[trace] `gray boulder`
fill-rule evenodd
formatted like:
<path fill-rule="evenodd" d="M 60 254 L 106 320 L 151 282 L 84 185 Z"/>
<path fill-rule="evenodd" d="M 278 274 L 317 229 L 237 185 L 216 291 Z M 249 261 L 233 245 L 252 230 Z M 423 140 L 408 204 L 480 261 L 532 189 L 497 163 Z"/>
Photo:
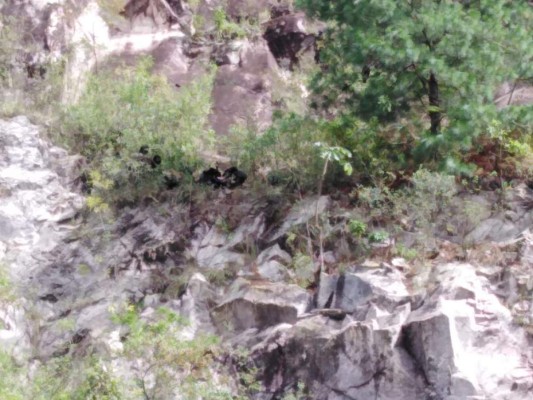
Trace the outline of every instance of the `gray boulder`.
<path fill-rule="evenodd" d="M 286 234 L 294 227 L 304 224 L 313 218 L 318 214 L 319 216 L 325 212 L 330 206 L 331 202 L 328 196 L 322 196 L 318 198 L 314 197 L 301 200 L 294 205 L 280 227 L 268 238 L 268 242 L 273 242 Z"/>
<path fill-rule="evenodd" d="M 275 245 L 266 249 L 260 253 L 256 260 L 257 270 L 258 274 L 262 277 L 273 282 L 281 282 L 288 278 L 289 274 L 287 270 L 286 266 L 290 264 L 292 260 L 291 256 L 280 248 L 278 244 Z"/>
<path fill-rule="evenodd" d="M 318 294 L 317 299 L 317 307 L 322 308 L 339 308 L 349 313 L 353 313 L 360 312 L 367 309 L 370 304 L 375 304 L 379 307 L 391 310 L 397 306 L 405 303 L 410 300 L 410 296 L 403 282 L 403 276 L 395 269 L 386 267 L 384 268 L 361 268 L 357 272 L 334 275 L 321 274 Z"/>
<path fill-rule="evenodd" d="M 273 395 L 295 386 L 297 382 L 304 383 L 315 399 L 350 399 L 354 398 L 405 399 L 422 399 L 424 392 L 422 380 L 410 358 L 402 349 L 395 348 L 390 336 L 386 330 L 373 330 L 370 324 L 349 321 L 341 322 L 334 321 L 323 315 L 300 320 L 291 328 L 273 332 L 271 336 L 253 348 L 254 355 L 264 371 L 263 377 L 266 393 Z"/>
<path fill-rule="evenodd" d="M 311 297 L 305 290 L 297 286 L 238 278 L 229 288 L 227 293 L 219 304 L 214 309 L 212 315 L 218 329 L 223 333 L 232 332 L 240 332 L 254 328 L 259 330 L 284 323 L 295 323 L 299 315 L 303 314 L 310 306 Z"/>
<path fill-rule="evenodd" d="M 527 359 L 533 357 L 531 350 L 524 352 L 528 347 L 524 331 L 514 328 L 510 313 L 490 291 L 487 278 L 477 276 L 474 267 L 468 264 L 446 264 L 436 267 L 434 279 L 439 285 L 433 294 L 427 298 L 422 306 L 411 314 L 404 327 L 404 347 L 416 360 L 436 394 L 442 398 L 449 396 L 464 398 L 471 396 L 488 396 L 492 399 L 525 399 L 533 386 L 533 370 Z"/>

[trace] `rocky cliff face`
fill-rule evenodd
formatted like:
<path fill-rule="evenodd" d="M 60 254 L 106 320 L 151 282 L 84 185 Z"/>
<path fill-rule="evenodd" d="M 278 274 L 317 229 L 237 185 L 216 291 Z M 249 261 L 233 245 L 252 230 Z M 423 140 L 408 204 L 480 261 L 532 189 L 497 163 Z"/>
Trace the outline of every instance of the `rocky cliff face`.
<path fill-rule="evenodd" d="M 416 279 L 405 261 L 377 256 L 362 265 L 347 265 L 341 272 L 334 266 L 343 251 L 342 240 L 334 240 L 325 258 L 328 265 L 307 290 L 295 284 L 300 276 L 295 256 L 286 245 L 287 236 L 303 227 L 316 213 L 334 215 L 338 224 L 348 210 L 327 196 L 291 202 L 274 196 L 256 196 L 245 189 L 209 194 L 209 202 L 192 207 L 169 200 L 123 209 L 112 218 L 85 213 L 76 180 L 80 159 L 46 142 L 40 129 L 22 117 L 0 122 L 0 261 L 19 290 L 16 302 L 0 302 L 0 343 L 23 363 L 53 360 L 89 345 L 112 358 L 118 375 L 133 368 L 123 355 L 123 333 L 110 314 L 123 304 L 136 304 L 146 320 L 162 304 L 191 321 L 182 334 L 187 340 L 207 332 L 219 335 L 231 353 L 246 349 L 247 363 L 255 366 L 260 387 L 248 396 L 257 399 L 278 399 L 300 386 L 305 388 L 300 396 L 312 399 L 526 399 L 533 394 L 533 338 L 524 327 L 531 324 L 532 308 L 531 242 L 528 227 L 515 226 L 490 245 L 487 238 L 477 237 L 486 246 L 483 257 L 470 257 L 466 263 L 447 254 L 450 244 L 440 240 L 438 255 L 428 266 L 425 280 Z M 527 217 L 532 213 L 509 201 L 509 207 Z M 494 213 L 480 225 L 486 224 L 508 217 Z M 308 259 L 312 272 L 320 260 Z"/>
<path fill-rule="evenodd" d="M 128 332 L 113 317 L 114 310 L 133 304 L 148 323 L 161 305 L 190 321 L 180 334 L 186 342 L 207 333 L 222 337 L 224 352 L 210 367 L 222 378 L 215 382 L 237 396 L 243 362 L 234 360 L 236 352 L 245 354 L 245 365 L 260 385 L 246 396 L 257 399 L 279 399 L 292 394 L 311 399 L 404 399 L 408 400 L 525 399 L 533 396 L 533 274 L 531 190 L 524 184 L 507 192 L 500 207 L 493 210 L 494 194 L 472 195 L 469 199 L 480 219 L 464 235 L 471 247 L 466 251 L 453 243 L 452 233 L 433 232 L 434 257 L 417 271 L 407 261 L 390 255 L 390 241 L 372 245 L 366 263 L 354 263 L 355 244 L 346 238 L 345 227 L 353 212 L 346 202 L 328 197 L 291 199 L 271 193 L 256 194 L 246 188 L 206 193 L 202 203 L 181 204 L 168 195 L 157 202 L 151 199 L 113 214 L 88 213 L 80 189 L 79 172 L 84 160 L 50 144 L 41 129 L 24 117 L 0 121 L 0 266 L 16 292 L 7 298 L 0 292 L 0 346 L 31 372 L 38 365 L 91 350 L 112 359 L 111 372 L 127 381 L 142 361 L 125 357 Z M 210 62 L 218 66 L 213 93 L 212 125 L 222 135 L 235 123 L 251 124 L 260 129 L 267 127 L 277 106 L 276 88 L 300 63 L 315 61 L 315 41 L 322 28 L 294 10 L 290 1 L 200 0 L 131 0 L 125 3 L 121 19 L 113 21 L 97 1 L 6 1 L 1 13 L 19 18 L 28 25 L 26 41 L 33 44 L 17 65 L 30 83 L 43 78 L 49 65 L 68 55 L 62 100 L 76 101 L 89 71 L 110 63 L 131 62 L 144 53 L 153 56 L 155 70 L 165 75 L 177 90 L 204 72 Z M 316 213 L 325 216 L 331 227 L 324 254 L 301 254 L 290 245 L 296 236 L 305 238 Z M 510 97 L 528 100 L 524 88 L 507 89 L 497 103 L 508 102 Z M 402 226 L 396 240 L 409 247 L 414 228 Z M 154 399 L 185 398 L 176 390 Z M 460 226 L 460 216 L 452 216 L 447 223 Z M 248 27 L 244 35 L 233 23 Z M 148 373 L 147 385 L 156 385 Z"/>
<path fill-rule="evenodd" d="M 72 176 L 71 171 L 81 159 L 68 155 L 66 151 L 51 145 L 41 137 L 41 131 L 24 117 L 19 117 L 8 122 L 0 121 L 0 193 L 1 197 L 0 214 L 0 265 L 7 268 L 13 280 L 19 282 L 29 296 L 25 297 L 19 307 L 10 306 L 3 310 L 2 322 L 4 327 L 2 339 L 17 351 L 26 351 L 30 346 L 31 339 L 27 335 L 27 323 L 22 316 L 22 310 L 31 306 L 32 299 L 40 298 L 38 283 L 36 279 L 41 270 L 40 266 L 44 263 L 53 262 L 50 252 L 63 240 L 72 233 L 73 226 L 71 222 L 84 205 L 83 197 L 67 189 L 68 182 Z M 43 296 L 52 300 L 51 296 Z"/>
<path fill-rule="evenodd" d="M 279 94 L 293 92 L 295 88 L 287 89 L 290 84 L 290 71 L 302 64 L 313 64 L 318 58 L 317 40 L 325 28 L 324 24 L 311 21 L 301 12 L 295 10 L 292 0 L 266 0 L 258 1 L 236 0 L 202 0 L 191 2 L 180 0 L 128 0 L 120 8 L 121 2 L 88 0 L 67 1 L 61 0 L 24 1 L 7 0 L 0 8 L 1 13 L 9 19 L 16 20 L 23 47 L 19 52 L 13 67 L 23 72 L 25 79 L 20 85 L 31 91 L 35 82 L 51 73 L 52 65 L 59 65 L 63 73 L 61 96 L 63 102 L 68 104 L 76 101 L 83 90 L 89 73 L 108 64 L 132 63 L 141 55 L 151 55 L 155 62 L 154 71 L 164 74 L 176 89 L 201 75 L 209 64 L 219 65 L 213 91 L 213 106 L 212 125 L 217 133 L 226 134 L 233 124 L 250 125 L 262 131 L 270 124 L 274 109 L 286 107 Z M 532 88 L 526 84 L 515 86 L 503 84 L 494 100 L 500 108 L 511 104 L 530 104 L 532 100 Z M 299 88 L 293 97 L 306 97 L 305 89 Z"/>
<path fill-rule="evenodd" d="M 55 1 L 8 2 L 1 9 L 3 15 L 19 20 L 28 26 L 29 33 L 22 39 L 26 50 L 21 52 L 16 67 L 26 75 L 26 80 L 37 80 L 45 76 L 51 64 L 60 62 L 65 64 L 62 97 L 64 103 L 75 102 L 84 87 L 89 72 L 102 68 L 108 63 L 132 63 L 141 55 L 151 55 L 155 61 L 154 70 L 165 75 L 176 90 L 203 73 L 209 64 L 218 65 L 213 94 L 213 109 L 212 124 L 216 132 L 224 134 L 235 124 L 251 124 L 262 130 L 270 124 L 275 105 L 273 94 L 287 79 L 280 69 L 290 69 L 305 56 L 313 60 L 315 37 L 323 27 L 307 20 L 303 14 L 295 12 L 290 1 L 202 1 L 190 3 L 184 1 L 131 0 L 125 3 L 120 18 L 100 6 L 114 3 L 88 0 L 75 2 Z"/>

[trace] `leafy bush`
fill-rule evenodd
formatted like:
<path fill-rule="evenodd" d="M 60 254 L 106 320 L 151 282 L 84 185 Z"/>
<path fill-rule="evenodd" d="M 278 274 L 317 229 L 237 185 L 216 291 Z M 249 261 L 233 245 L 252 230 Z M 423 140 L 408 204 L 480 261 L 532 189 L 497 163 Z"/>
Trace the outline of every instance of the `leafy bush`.
<path fill-rule="evenodd" d="M 226 13 L 223 8 L 219 7 L 214 12 L 213 17 L 217 34 L 222 38 L 228 38 L 245 37 L 245 31 L 237 24 L 229 21 Z"/>
<path fill-rule="evenodd" d="M 16 298 L 13 285 L 12 285 L 8 270 L 4 264 L 0 263 L 0 307 L 4 303 L 10 303 L 17 299 Z"/>
<path fill-rule="evenodd" d="M 407 206 L 412 210 L 417 212 L 417 221 L 432 222 L 439 216 L 446 212 L 453 197 L 457 192 L 457 186 L 455 182 L 455 177 L 440 173 L 434 173 L 424 169 L 419 169 L 412 177 L 413 188 L 407 188 L 405 192 L 407 197 L 400 207 Z"/>
<path fill-rule="evenodd" d="M 153 399 L 170 398 L 174 393 L 179 392 L 187 398 L 192 398 L 200 393 L 207 399 L 214 399 L 231 398 L 228 392 L 216 387 L 210 368 L 214 362 L 213 357 L 217 353 L 218 339 L 211 335 L 203 335 L 191 340 L 182 339 L 186 322 L 178 315 L 169 309 L 164 307 L 159 308 L 147 321 L 140 317 L 135 307 L 129 306 L 125 311 L 115 314 L 114 320 L 128 329 L 127 339 L 125 343 L 124 354 L 130 360 L 137 361 L 138 368 L 134 372 L 140 390 L 145 398 Z"/>
<path fill-rule="evenodd" d="M 22 368 L 16 364 L 16 363 L 10 355 L 0 350 L 0 373 L 2 377 L 0 380 L 0 398 L 6 400 L 24 400 L 27 398 L 24 394 L 24 384 Z"/>
<path fill-rule="evenodd" d="M 119 400 L 124 398 L 121 386 L 118 380 L 114 377 L 110 371 L 110 365 L 106 365 L 104 361 L 96 356 L 90 356 L 80 359 L 68 355 L 63 357 L 55 358 L 40 367 L 35 377 L 31 388 L 32 392 L 30 398 L 38 400 Z"/>
<path fill-rule="evenodd" d="M 20 51 L 22 32 L 16 28 L 16 18 L 2 14 L 0 14 L 0 82 L 3 85 L 9 85 L 12 79 L 13 67 L 17 52 Z"/>
<path fill-rule="evenodd" d="M 362 187 L 357 190 L 358 203 L 367 214 L 374 225 L 389 226 L 398 232 L 405 229 L 415 232 L 421 243 L 429 242 L 435 231 L 445 232 L 449 223 L 449 217 L 457 212 L 453 201 L 457 192 L 457 185 L 454 176 L 429 171 L 421 168 L 412 175 L 408 185 L 400 189 L 392 190 L 386 186 Z M 369 242 L 379 242 L 388 238 L 388 232 L 376 230 L 367 235 Z"/>
<path fill-rule="evenodd" d="M 0 398 L 4 400 L 23 400 L 27 399 L 42 400 L 118 400 L 123 398 L 120 386 L 118 382 L 109 371 L 109 366 L 96 356 L 89 356 L 83 359 L 78 359 L 68 356 L 54 358 L 32 371 L 32 380 L 28 381 L 29 372 L 24 367 L 20 366 L 7 354 L 0 350 L 0 372 L 2 376 L 0 383 Z"/>
<path fill-rule="evenodd" d="M 336 161 L 327 170 L 330 185 L 334 184 L 334 177 L 341 177 L 352 168 L 348 160 L 350 151 L 337 146 L 337 141 L 328 136 L 327 121 L 315 119 L 294 114 L 287 115 L 277 115 L 271 127 L 260 135 L 255 129 L 243 127 L 234 127 L 223 145 L 228 156 L 244 169 L 250 171 L 256 175 L 261 175 L 274 186 L 287 186 L 293 189 L 308 190 L 316 190 L 319 185 L 324 169 L 325 160 Z"/>
<path fill-rule="evenodd" d="M 485 171 L 492 172 L 498 173 L 501 179 L 520 177 L 530 178 L 533 174 L 533 157 L 531 133 L 533 132 L 533 123 L 530 130 L 526 131 L 517 129 L 513 130 L 506 129 L 506 124 L 499 120 L 493 120 L 489 126 L 487 131 L 488 137 L 494 144 L 496 154 L 492 154 L 496 158 L 497 166 L 494 171 Z"/>
<path fill-rule="evenodd" d="M 135 68 L 123 67 L 111 72 L 104 72 L 92 76 L 84 94 L 77 104 L 67 109 L 63 118 L 62 131 L 65 139 L 73 150 L 82 153 L 90 161 L 92 169 L 96 170 L 99 177 L 98 181 L 105 184 L 96 187 L 97 194 L 113 201 L 117 198 L 133 200 L 140 195 L 152 194 L 163 178 L 160 169 L 181 172 L 194 170 L 201 164 L 200 153 L 212 147 L 214 135 L 208 124 L 208 118 L 211 108 L 211 91 L 214 74 L 212 69 L 193 83 L 183 87 L 177 92 L 162 77 L 151 74 L 152 60 L 144 57 Z M 149 146 L 149 155 L 158 154 L 162 159 L 161 167 L 154 171 L 146 162 L 139 159 L 139 149 L 144 145 Z"/>
<path fill-rule="evenodd" d="M 304 288 L 308 287 L 314 280 L 315 265 L 313 261 L 309 255 L 302 253 L 296 253 L 293 259 L 291 267 L 294 271 L 295 278 L 295 283 Z"/>
<path fill-rule="evenodd" d="M 348 229 L 349 231 L 354 237 L 359 238 L 363 237 L 366 234 L 367 230 L 367 224 L 362 221 L 358 220 L 349 220 L 348 223 Z"/>
<path fill-rule="evenodd" d="M 368 239 L 370 243 L 379 243 L 384 241 L 388 239 L 390 237 L 389 236 L 388 232 L 382 231 L 373 231 L 375 232 L 371 232 L 368 236 Z"/>

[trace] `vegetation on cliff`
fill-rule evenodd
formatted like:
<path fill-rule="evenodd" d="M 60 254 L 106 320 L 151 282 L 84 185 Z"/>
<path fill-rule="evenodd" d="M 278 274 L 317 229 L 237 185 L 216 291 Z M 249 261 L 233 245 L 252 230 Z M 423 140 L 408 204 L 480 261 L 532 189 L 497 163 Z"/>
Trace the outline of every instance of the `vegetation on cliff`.
<path fill-rule="evenodd" d="M 423 266 L 436 247 L 430 242 L 437 228 L 467 247 L 466 236 L 484 214 L 501 205 L 496 200 L 486 208 L 455 199 L 459 181 L 465 190 L 497 189 L 500 201 L 513 181 L 533 178 L 533 110 L 531 105 L 500 107 L 493 101 L 497 87 L 507 82 L 514 87 L 533 83 L 533 38 L 528 30 L 533 22 L 533 7 L 522 1 L 352 1 L 300 0 L 296 3 L 311 16 L 327 23 L 324 32 L 316 37 L 317 64 L 283 72 L 296 89 L 307 85 L 312 91 L 305 100 L 293 89 L 283 93 L 300 97 L 297 102 L 280 101 L 274 112 L 271 125 L 261 130 L 250 120 L 234 125 L 228 135 L 215 135 L 209 123 L 217 66 L 207 64 L 191 83 L 178 85 L 155 73 L 150 57 L 139 57 L 130 65 L 98 65 L 76 104 L 59 105 L 67 58 L 47 65 L 42 77 L 38 66 L 19 58 L 33 50 L 20 45 L 23 33 L 12 18 L 2 17 L 0 24 L 0 88 L 5 89 L 2 115 L 26 112 L 49 123 L 54 138 L 86 158 L 84 181 L 90 179 L 92 187 L 86 205 L 98 215 L 120 215 L 122 205 L 139 205 L 145 198 L 158 205 L 162 216 L 187 201 L 187 231 L 198 222 L 191 216 L 208 215 L 214 231 L 230 236 L 252 206 L 231 213 L 207 209 L 222 201 L 251 204 L 258 198 L 265 199 L 264 215 L 269 229 L 281 222 L 294 199 L 327 193 L 339 203 L 339 214 L 318 213 L 320 201 L 308 202 L 311 217 L 283 233 L 292 281 L 312 291 L 321 272 L 340 273 L 349 265 L 365 260 L 378 248 Z M 213 335 L 184 340 L 186 322 L 164 306 L 146 317 L 144 303 L 132 300 L 119 311 L 109 310 L 120 333 L 120 354 L 133 371 L 128 381 L 116 374 L 111 358 L 74 335 L 66 350 L 38 363 L 27 386 L 27 371 L 12 358 L 0 351 L 0 397 L 8 399 L 165 399 L 180 391 L 185 398 L 242 399 L 253 397 L 256 370 L 247 364 L 247 354 L 226 353 Z M 235 19 L 221 7 L 214 9 L 212 28 L 199 13 L 201 1 L 190 2 L 197 31 L 191 40 L 214 47 L 260 35 L 263 18 Z M 226 196 L 216 204 L 214 190 L 193 184 L 200 171 L 214 164 L 218 158 L 249 173 L 245 191 Z M 251 236 L 234 247 L 254 261 L 263 244 Z M 174 298 L 181 296 L 186 273 L 181 269 L 179 278 L 161 274 L 162 288 L 174 287 Z M 223 285 L 237 273 L 229 267 L 207 271 L 208 280 Z M 10 282 L 0 273 L 0 306 L 13 304 Z M 109 14 L 118 14 L 123 2 L 101 0 Z M 409 247 L 393 241 L 399 232 L 409 234 Z M 20 84 L 25 87 L 28 98 L 9 97 Z M 338 250 L 329 266 L 325 266 L 325 252 Z M 296 385 L 294 397 L 305 398 L 303 387 Z M 219 365 L 232 356 L 230 372 Z M 108 235 L 105 217 L 101 218 L 102 232 Z M 179 187 L 169 190 L 168 178 Z M 183 254 L 183 243 L 175 243 Z M 154 154 L 161 160 L 152 164 Z"/>

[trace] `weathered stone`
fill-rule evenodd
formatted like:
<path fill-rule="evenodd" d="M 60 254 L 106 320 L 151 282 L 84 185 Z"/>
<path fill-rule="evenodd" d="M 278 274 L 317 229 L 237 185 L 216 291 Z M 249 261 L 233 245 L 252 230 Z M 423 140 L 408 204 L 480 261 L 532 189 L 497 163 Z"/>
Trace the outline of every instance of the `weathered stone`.
<path fill-rule="evenodd" d="M 257 267 L 257 271 L 261 277 L 272 282 L 280 282 L 285 281 L 289 274 L 287 270 L 284 265 L 275 260 L 270 260 L 264 263 L 263 263 Z"/>
<path fill-rule="evenodd" d="M 129 26 L 121 26 L 122 30 L 137 33 L 153 32 L 155 30 L 175 30 L 180 29 L 190 35 L 194 35 L 194 28 L 192 22 L 192 14 L 188 2 L 177 0 L 155 2 L 148 0 L 129 0 L 124 5 L 123 11 L 120 13 L 129 21 Z"/>
<path fill-rule="evenodd" d="M 65 188 L 69 181 L 73 179 L 72 171 L 63 171 L 63 176 L 59 176 L 53 169 L 53 164 L 50 159 L 50 153 L 57 155 L 61 153 L 39 138 L 39 128 L 34 126 L 25 117 L 17 117 L 8 122 L 0 120 L 0 185 L 9 195 L 3 197 L 0 207 L 0 221 L 4 221 L 0 230 L 0 239 L 9 250 L 5 260 L 14 269 L 27 269 L 32 265 L 31 254 L 50 248 L 54 242 L 58 243 L 72 228 L 57 224 L 72 218 L 80 211 L 84 204 L 83 198 Z"/>
<path fill-rule="evenodd" d="M 257 271 L 261 277 L 273 282 L 279 282 L 285 280 L 289 275 L 285 266 L 289 264 L 292 260 L 289 254 L 281 249 L 278 244 L 266 249 L 258 255 L 256 262 Z"/>
<path fill-rule="evenodd" d="M 281 227 L 271 235 L 268 241 L 272 242 L 278 239 L 287 233 L 294 227 L 309 221 L 310 219 L 315 217 L 317 214 L 320 215 L 324 213 L 330 205 L 330 200 L 328 196 L 322 196 L 318 199 L 316 198 L 308 198 L 301 201 L 294 205 L 289 214 L 285 219 Z"/>
<path fill-rule="evenodd" d="M 188 251 L 189 255 L 194 258 L 200 267 L 214 269 L 223 269 L 228 266 L 244 267 L 246 260 L 244 255 L 240 253 L 230 250 L 247 238 L 246 233 L 254 227 L 244 224 L 240 228 L 240 233 L 230 237 L 227 233 L 222 233 L 216 226 L 208 227 L 205 223 L 196 229 L 196 238 L 191 241 L 191 245 Z"/>
<path fill-rule="evenodd" d="M 177 302 L 175 310 L 189 322 L 182 333 L 184 339 L 193 339 L 196 335 L 204 333 L 212 334 L 216 332 L 215 326 L 213 324 L 210 314 L 211 310 L 217 302 L 219 297 L 203 275 L 196 273 L 190 279 L 187 285 L 185 292 Z"/>
<path fill-rule="evenodd" d="M 490 218 L 484 221 L 465 237 L 465 241 L 472 244 L 479 243 L 486 241 L 506 241 L 515 238 L 520 232 L 520 231 L 513 222 L 503 220 L 496 218 Z"/>
<path fill-rule="evenodd" d="M 213 91 L 213 103 L 212 126 L 217 133 L 224 134 L 228 132 L 230 127 L 235 124 L 245 124 L 252 120 L 260 131 L 264 130 L 271 122 L 272 112 L 271 95 L 270 91 L 272 76 L 276 71 L 276 64 L 264 40 L 242 45 L 240 52 L 240 60 L 238 65 L 223 65 L 218 69 Z"/>
<path fill-rule="evenodd" d="M 262 329 L 282 323 L 295 323 L 298 316 L 304 313 L 310 305 L 310 297 L 307 292 L 298 286 L 275 283 L 264 283 L 256 281 L 248 281 L 240 277 L 230 287 L 227 294 L 222 301 L 213 311 L 213 317 L 218 328 L 222 332 L 238 332 L 253 328 Z"/>
<path fill-rule="evenodd" d="M 260 344 L 254 346 L 254 358 L 262 365 L 264 385 L 267 393 L 279 393 L 283 388 L 290 387 L 297 382 L 304 382 L 316 399 L 370 398 L 395 399 L 412 399 L 421 398 L 423 392 L 420 378 L 408 356 L 403 352 L 394 348 L 386 331 L 373 331 L 370 325 L 352 322 L 334 329 L 325 322 L 330 319 L 321 315 L 301 320 L 294 327 L 274 332 Z M 388 382 L 395 382 L 394 386 Z"/>
<path fill-rule="evenodd" d="M 364 271 L 352 273 L 346 273 L 339 276 L 321 274 L 317 302 L 317 306 L 321 308 L 339 308 L 351 313 L 357 311 L 359 307 L 367 305 L 371 302 L 381 302 L 383 307 L 390 308 L 408 301 L 409 295 L 405 286 L 402 281 L 402 277 L 399 272 L 390 268 L 384 268 L 380 269 L 371 269 Z"/>
<path fill-rule="evenodd" d="M 164 41 L 160 44 L 151 52 L 154 62 L 155 71 L 162 74 L 167 77 L 172 84 L 180 86 L 189 83 L 194 76 L 189 70 L 190 59 L 184 54 L 184 43 L 183 39 L 177 38 L 171 38 Z"/>
<path fill-rule="evenodd" d="M 227 248 L 231 248 L 238 247 L 238 245 L 250 246 L 254 242 L 261 238 L 265 230 L 265 218 L 262 212 L 258 215 L 250 215 L 252 216 L 242 218 L 238 227 L 232 232 L 231 237 L 227 244 Z"/>
<path fill-rule="evenodd" d="M 510 377 L 510 373 L 531 369 L 524 364 L 523 351 L 526 339 L 523 332 L 516 330 L 511 324 L 510 313 L 488 289 L 490 284 L 484 278 L 476 276 L 474 267 L 467 264 L 447 264 L 436 267 L 433 279 L 439 283 L 438 289 L 426 299 L 424 305 L 411 314 L 404 328 L 404 347 L 413 355 L 424 372 L 427 379 L 438 395 L 444 398 L 450 394 L 464 399 L 470 396 L 489 396 L 496 399 L 519 399 L 527 395 L 522 391 L 512 390 L 514 382 Z M 529 385 L 533 384 L 533 374 L 529 373 Z"/>
<path fill-rule="evenodd" d="M 289 264 L 292 260 L 291 256 L 285 251 L 281 249 L 279 245 L 275 243 L 275 245 L 268 248 L 262 251 L 258 256 L 256 261 L 258 265 L 268 261 L 275 260 L 283 264 Z"/>
<path fill-rule="evenodd" d="M 533 104 L 533 86 L 522 83 L 513 84 L 506 82 L 498 89 L 495 95 L 495 102 L 498 108 L 504 108 L 510 105 L 524 105 Z"/>

